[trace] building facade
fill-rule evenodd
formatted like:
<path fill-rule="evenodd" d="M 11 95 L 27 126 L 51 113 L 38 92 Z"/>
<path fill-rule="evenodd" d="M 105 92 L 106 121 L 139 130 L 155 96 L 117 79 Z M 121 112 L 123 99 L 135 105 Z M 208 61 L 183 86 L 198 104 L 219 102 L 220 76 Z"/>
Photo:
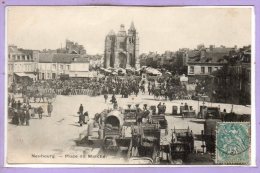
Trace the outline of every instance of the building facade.
<path fill-rule="evenodd" d="M 189 63 L 188 68 L 188 75 L 210 75 L 211 73 L 220 69 L 223 67 L 223 64 L 215 63 Z"/>
<path fill-rule="evenodd" d="M 86 58 L 76 54 L 53 53 L 40 53 L 39 55 L 38 70 L 38 78 L 39 80 L 52 79 L 58 79 L 62 77 L 60 76 L 66 75 L 70 77 L 87 77 L 87 73 L 89 72 L 89 60 Z"/>
<path fill-rule="evenodd" d="M 19 80 L 22 78 L 29 78 L 33 80 L 34 80 L 38 79 L 36 77 L 35 71 L 36 73 L 37 64 L 34 57 L 35 55 L 35 51 L 31 50 L 19 49 L 17 46 L 11 45 L 9 46 L 8 47 L 8 85 L 12 84 L 14 81 Z"/>
<path fill-rule="evenodd" d="M 116 35 L 113 30 L 109 32 L 105 39 L 104 64 L 105 69 L 106 68 L 110 67 L 117 68 L 124 68 L 133 67 L 138 68 L 140 67 L 139 58 L 139 39 L 138 34 L 133 23 L 133 21 L 127 33 L 125 30 L 125 26 L 122 24 L 120 25 L 120 29 L 118 33 Z"/>
<path fill-rule="evenodd" d="M 221 69 L 224 65 L 228 63 L 228 57 L 231 50 L 230 48 L 214 48 L 212 47 L 208 49 L 207 49 L 203 47 L 199 49 L 201 50 L 192 50 L 187 52 L 188 59 L 187 63 L 188 67 L 188 73 L 186 73 L 190 76 L 203 75 L 211 75 L 212 73 L 213 72 Z"/>
<path fill-rule="evenodd" d="M 75 77 L 75 78 L 79 77 L 83 78 L 81 77 L 92 77 L 92 74 L 91 74 L 89 69 L 90 65 L 90 63 L 88 59 L 84 57 L 79 57 L 81 58 L 72 59 L 70 66 L 69 75 L 69 77 Z"/>

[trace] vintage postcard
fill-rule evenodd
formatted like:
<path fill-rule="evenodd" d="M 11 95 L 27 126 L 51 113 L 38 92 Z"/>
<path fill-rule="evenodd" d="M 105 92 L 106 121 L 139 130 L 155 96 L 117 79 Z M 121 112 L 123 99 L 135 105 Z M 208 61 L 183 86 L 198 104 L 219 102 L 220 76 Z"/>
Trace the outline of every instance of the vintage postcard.
<path fill-rule="evenodd" d="M 30 164 L 100 165 L 185 165 L 251 165 L 255 163 L 255 134 L 251 132 L 255 125 L 254 102 L 254 37 L 254 8 L 247 6 L 173 7 L 71 6 L 9 6 L 6 10 L 6 93 L 6 162 L 8 166 Z"/>

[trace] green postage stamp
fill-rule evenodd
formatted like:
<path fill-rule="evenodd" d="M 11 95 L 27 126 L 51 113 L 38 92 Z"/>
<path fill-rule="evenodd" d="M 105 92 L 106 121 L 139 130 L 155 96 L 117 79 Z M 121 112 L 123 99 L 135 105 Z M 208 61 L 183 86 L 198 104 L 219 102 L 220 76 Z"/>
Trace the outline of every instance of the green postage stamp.
<path fill-rule="evenodd" d="M 216 163 L 219 164 L 246 164 L 246 165 L 250 164 L 250 139 L 251 141 L 250 134 L 251 134 L 250 129 L 250 123 L 248 122 L 219 122 L 218 124 L 217 122 L 216 135 Z"/>

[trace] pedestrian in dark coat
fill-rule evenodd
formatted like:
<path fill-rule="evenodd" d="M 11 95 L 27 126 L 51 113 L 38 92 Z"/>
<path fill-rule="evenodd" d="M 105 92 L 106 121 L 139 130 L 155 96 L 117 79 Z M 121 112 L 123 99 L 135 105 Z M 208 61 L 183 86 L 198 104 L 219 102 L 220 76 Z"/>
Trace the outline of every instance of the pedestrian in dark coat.
<path fill-rule="evenodd" d="M 48 117 L 49 115 L 50 117 L 53 110 L 53 105 L 50 103 L 48 103 L 47 109 L 48 113 Z"/>
<path fill-rule="evenodd" d="M 80 104 L 79 111 L 82 115 L 83 113 L 84 108 L 83 108 L 82 104 Z"/>
<path fill-rule="evenodd" d="M 83 118 L 84 125 L 85 123 L 86 125 L 89 120 L 89 115 L 87 110 L 83 115 L 84 115 Z"/>
<path fill-rule="evenodd" d="M 111 100 L 112 103 L 115 103 L 116 102 L 116 98 L 114 94 L 113 93 Z"/>
<path fill-rule="evenodd" d="M 18 112 L 20 121 L 20 125 L 24 125 L 25 119 L 25 113 L 24 109 L 22 109 L 18 110 Z"/>
<path fill-rule="evenodd" d="M 14 113 L 14 115 L 12 119 L 12 123 L 18 126 L 19 124 L 19 116 L 17 111 L 15 108 Z"/>
<path fill-rule="evenodd" d="M 79 123 L 81 127 L 84 122 L 85 116 L 84 117 L 83 113 L 78 112 L 79 116 Z"/>
<path fill-rule="evenodd" d="M 20 100 L 18 100 L 17 107 L 17 109 L 20 109 L 22 104 L 21 104 Z"/>
<path fill-rule="evenodd" d="M 161 114 L 161 101 L 157 106 L 158 111 L 158 115 Z"/>
<path fill-rule="evenodd" d="M 163 103 L 162 108 L 162 112 L 164 115 L 166 111 L 166 107 L 165 103 Z"/>
<path fill-rule="evenodd" d="M 39 119 L 42 119 L 42 116 L 43 112 L 44 112 L 42 107 L 40 106 L 38 109 L 38 113 Z"/>
<path fill-rule="evenodd" d="M 105 104 L 108 98 L 108 95 L 106 94 L 104 94 Z"/>
<path fill-rule="evenodd" d="M 25 112 L 25 120 L 26 126 L 29 126 L 30 114 L 29 110 L 27 109 Z"/>

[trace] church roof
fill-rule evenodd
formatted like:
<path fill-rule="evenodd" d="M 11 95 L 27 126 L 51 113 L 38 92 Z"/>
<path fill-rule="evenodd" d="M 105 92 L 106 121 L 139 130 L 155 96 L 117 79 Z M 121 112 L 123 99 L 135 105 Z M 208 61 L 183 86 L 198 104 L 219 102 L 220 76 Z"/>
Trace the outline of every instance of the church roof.
<path fill-rule="evenodd" d="M 189 57 L 188 62 L 189 63 L 194 63 L 198 64 L 203 63 L 203 64 L 205 63 L 209 64 L 212 63 L 216 64 L 214 63 L 220 64 L 227 63 L 227 59 L 226 61 L 225 56 L 229 56 L 228 55 L 227 53 L 219 52 L 206 52 L 205 57 L 201 57 L 198 55 L 199 56 Z"/>

